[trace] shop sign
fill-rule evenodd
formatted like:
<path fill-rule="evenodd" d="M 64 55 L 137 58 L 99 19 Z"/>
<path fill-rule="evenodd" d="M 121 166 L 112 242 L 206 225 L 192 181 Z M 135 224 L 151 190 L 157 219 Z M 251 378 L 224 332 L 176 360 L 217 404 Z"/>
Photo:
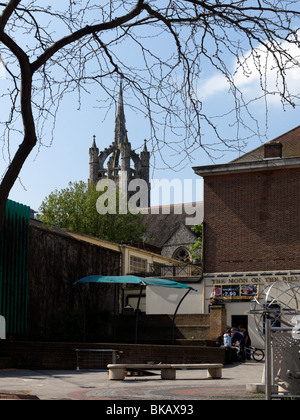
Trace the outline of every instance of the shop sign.
<path fill-rule="evenodd" d="M 220 284 L 214 286 L 211 296 L 211 300 L 217 300 L 215 301 L 222 300 L 241 301 L 245 301 L 252 300 L 259 295 L 259 284 L 234 284 L 236 285 L 230 284 Z"/>
<path fill-rule="evenodd" d="M 212 285 L 231 284 L 266 284 L 273 283 L 278 281 L 294 283 L 295 282 L 300 282 L 300 275 L 279 275 L 277 276 L 252 276 L 254 277 L 249 276 L 233 277 L 228 276 L 221 278 L 216 277 L 212 279 L 207 279 Z"/>

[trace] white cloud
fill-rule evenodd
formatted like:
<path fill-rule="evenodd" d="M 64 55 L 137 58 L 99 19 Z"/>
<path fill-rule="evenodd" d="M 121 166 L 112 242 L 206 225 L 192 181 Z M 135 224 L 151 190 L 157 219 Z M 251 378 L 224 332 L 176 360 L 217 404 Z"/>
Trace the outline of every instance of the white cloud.
<path fill-rule="evenodd" d="M 215 95 L 221 92 L 229 90 L 229 86 L 228 82 L 224 76 L 220 74 L 216 74 L 208 79 L 201 85 L 200 90 L 200 97 L 204 99 Z"/>
<path fill-rule="evenodd" d="M 262 92 L 262 86 L 271 94 L 268 99 L 269 104 L 280 105 L 280 96 L 279 92 L 282 90 L 283 86 L 278 66 L 275 59 L 267 50 L 265 46 L 261 46 L 252 52 L 246 54 L 243 61 L 243 65 L 239 65 L 235 62 L 232 73 L 232 79 L 236 87 L 249 99 L 261 96 Z M 228 91 L 230 87 L 229 83 L 223 74 L 216 74 L 205 80 L 201 85 L 199 91 L 200 98 L 204 100 Z M 289 93 L 295 96 L 300 94 L 300 65 L 298 66 L 293 62 L 283 59 L 283 64 L 285 71 L 285 78 Z M 296 60 L 300 60 L 300 50 L 296 45 L 286 42 L 280 45 L 286 51 Z"/>

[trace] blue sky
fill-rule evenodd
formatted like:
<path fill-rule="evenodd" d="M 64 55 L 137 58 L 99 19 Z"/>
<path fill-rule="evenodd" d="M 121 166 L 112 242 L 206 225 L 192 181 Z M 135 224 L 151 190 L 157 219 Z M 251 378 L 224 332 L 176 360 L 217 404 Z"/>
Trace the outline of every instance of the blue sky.
<path fill-rule="evenodd" d="M 102 150 L 113 142 L 115 110 L 111 109 L 109 113 L 99 107 L 100 91 L 95 88 L 88 94 L 83 95 L 81 107 L 79 111 L 76 95 L 67 95 L 61 105 L 57 118 L 53 143 L 35 148 L 23 166 L 19 179 L 13 188 L 9 198 L 37 210 L 45 197 L 55 190 L 65 188 L 70 181 L 87 181 L 89 174 L 89 150 L 95 134 L 98 148 Z M 232 139 L 235 131 L 232 126 L 235 122 L 234 114 L 225 114 L 232 105 L 232 96 L 228 93 L 229 85 L 221 75 L 204 68 L 198 84 L 198 95 L 203 101 L 203 110 L 208 116 L 225 115 L 213 121 L 218 124 L 219 132 Z M 201 179 L 195 175 L 192 166 L 209 165 L 215 163 L 225 163 L 239 156 L 239 152 L 233 149 L 215 154 L 218 159 L 212 161 L 204 150 L 199 149 L 191 154 L 191 161 L 175 171 L 164 167 L 157 153 L 151 159 L 152 164 L 150 177 L 154 179 L 193 179 L 193 189 L 184 196 L 171 197 L 171 202 L 176 203 L 203 199 Z M 259 146 L 263 142 L 270 140 L 300 125 L 298 106 L 294 109 L 290 107 L 283 109 L 279 97 L 275 94 L 270 96 L 266 123 L 266 111 L 263 100 L 249 105 L 251 113 L 261 123 L 262 133 L 267 135 L 260 140 L 256 135 L 250 139 L 244 152 Z M 131 99 L 125 86 L 124 92 L 125 112 L 129 140 L 136 151 L 140 152 L 146 139 L 150 136 L 145 118 L 130 108 Z M 233 59 L 231 65 L 236 84 L 243 93 L 246 100 L 260 95 L 259 79 L 253 62 L 249 58 L 247 77 L 240 71 Z M 260 47 L 260 54 L 265 73 L 268 77 L 270 91 L 276 88 L 276 68 L 270 59 L 264 58 L 264 50 Z M 291 92 L 298 94 L 300 90 L 300 68 L 292 68 L 286 73 Z M 217 142 L 212 131 L 204 127 L 203 132 L 203 142 Z M 5 170 L 7 155 L 6 146 L 2 147 L 2 153 L 0 157 L 1 173 Z M 180 152 L 172 156 L 165 156 L 171 166 L 175 166 L 180 158 Z M 5 89 L 7 80 L 0 75 L 0 90 Z M 152 197 L 151 205 L 166 204 L 166 202 L 158 202 L 157 197 Z M 246 115 L 244 120 L 255 128 L 255 124 Z M 294 56 L 299 55 L 299 48 L 291 51 Z M 151 151 L 150 143 L 147 148 Z"/>
<path fill-rule="evenodd" d="M 66 187 L 69 181 L 87 180 L 89 175 L 89 148 L 92 143 L 93 135 L 96 135 L 96 143 L 100 150 L 108 146 L 113 142 L 114 132 L 114 113 L 113 109 L 104 121 L 104 111 L 98 108 L 94 96 L 89 104 L 85 105 L 78 112 L 76 101 L 66 97 L 57 118 L 54 140 L 51 146 L 44 146 L 34 149 L 24 165 L 19 179 L 13 188 L 9 198 L 37 210 L 44 198 L 57 188 L 59 190 Z M 239 153 L 234 151 L 223 152 L 220 158 L 213 162 L 201 148 L 191 155 L 193 160 L 180 170 L 162 169 L 151 168 L 151 179 L 193 179 L 193 189 L 186 198 L 179 196 L 172 197 L 171 201 L 176 203 L 193 200 L 201 201 L 203 197 L 201 179 L 195 175 L 192 166 L 209 165 L 215 163 L 225 163 L 238 157 Z M 270 103 L 268 114 L 268 125 L 266 142 L 292 129 L 300 124 L 298 108 L 284 110 L 279 102 Z M 140 151 L 144 141 L 149 134 L 145 128 L 144 118 L 138 116 L 125 106 L 126 122 L 129 140 L 136 151 Z M 219 89 L 215 88 L 215 92 L 208 95 L 204 102 L 209 109 L 222 112 L 222 104 L 228 95 L 221 82 Z M 250 141 L 245 152 L 261 145 L 261 139 L 253 137 Z M 264 125 L 265 113 L 263 105 L 257 108 L 258 117 Z M 219 122 L 221 129 L 228 130 L 228 122 L 226 117 Z M 159 203 L 154 196 L 151 205 L 166 204 L 166 202 Z M 162 166 L 161 162 L 157 162 L 157 166 Z M 207 80 L 207 85 L 212 81 Z M 171 156 L 168 161 L 172 162 Z M 95 102 L 95 106 L 90 105 Z"/>

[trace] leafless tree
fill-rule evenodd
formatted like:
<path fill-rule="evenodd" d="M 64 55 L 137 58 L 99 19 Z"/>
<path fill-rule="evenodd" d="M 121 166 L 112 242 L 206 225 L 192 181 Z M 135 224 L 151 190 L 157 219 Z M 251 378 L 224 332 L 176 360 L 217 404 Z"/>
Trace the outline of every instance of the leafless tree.
<path fill-rule="evenodd" d="M 0 227 L 4 217 L 5 201 L 23 166 L 32 149 L 43 143 L 45 135 L 49 135 L 49 120 L 54 124 L 60 102 L 65 94 L 78 91 L 79 103 L 81 92 L 88 92 L 97 85 L 102 91 L 103 102 L 113 104 L 118 81 L 122 77 L 131 95 L 137 99 L 136 108 L 147 116 L 151 128 L 149 138 L 155 150 L 165 158 L 171 150 L 186 159 L 200 146 L 212 155 L 215 146 L 204 143 L 202 135 L 204 126 L 211 127 L 217 146 L 235 147 L 235 142 L 225 138 L 215 122 L 204 111 L 199 88 L 203 67 L 208 64 L 222 75 L 227 82 L 234 104 L 231 110 L 238 133 L 241 127 L 248 125 L 249 119 L 257 123 L 249 108 L 253 99 L 245 98 L 236 80 L 237 71 L 247 76 L 253 63 L 260 76 L 261 93 L 263 97 L 274 92 L 269 90 L 260 58 L 263 52 L 276 66 L 276 86 L 284 104 L 295 105 L 295 93 L 289 91 L 286 76 L 287 70 L 291 65 L 298 66 L 297 58 L 286 45 L 299 47 L 297 29 L 299 25 L 299 0 L 224 0 L 159 0 L 96 0 L 68 1 L 10 0 L 0 3 L 0 43 L 1 63 L 5 62 L 6 80 L 2 84 L 1 99 L 2 147 L 9 151 L 9 157 L 0 183 Z M 234 69 L 229 66 L 228 54 L 237 64 Z M 247 113 L 247 118 L 243 120 L 242 111 Z"/>

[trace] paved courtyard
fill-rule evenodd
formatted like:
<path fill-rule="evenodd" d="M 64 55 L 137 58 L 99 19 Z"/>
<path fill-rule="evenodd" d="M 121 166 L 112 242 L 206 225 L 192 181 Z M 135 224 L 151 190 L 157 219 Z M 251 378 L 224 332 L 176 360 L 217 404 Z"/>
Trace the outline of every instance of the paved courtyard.
<path fill-rule="evenodd" d="M 159 372 L 154 370 L 150 376 L 129 376 L 123 381 L 110 381 L 106 370 L 53 371 L 55 370 L 42 371 L 15 369 L 6 369 L 0 370 L 0 399 L 28 399 L 51 400 L 110 400 L 115 401 L 142 400 L 146 401 L 155 400 L 159 401 L 167 400 L 171 401 L 186 400 L 212 400 L 225 399 L 229 400 L 248 399 L 264 399 L 264 394 L 254 394 L 246 389 L 246 385 L 250 383 L 261 383 L 264 363 L 251 362 L 247 361 L 247 363 L 224 366 L 222 379 L 206 379 L 206 370 L 178 370 L 176 376 L 177 380 L 161 380 Z"/>

